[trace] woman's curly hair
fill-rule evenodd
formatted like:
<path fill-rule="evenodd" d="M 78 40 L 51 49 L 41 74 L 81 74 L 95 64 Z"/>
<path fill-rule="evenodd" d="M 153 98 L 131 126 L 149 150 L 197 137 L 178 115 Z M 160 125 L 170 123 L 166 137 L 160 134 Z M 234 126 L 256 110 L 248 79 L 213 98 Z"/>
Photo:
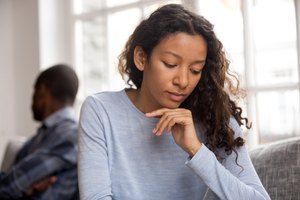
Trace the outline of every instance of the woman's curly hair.
<path fill-rule="evenodd" d="M 180 107 L 191 110 L 195 120 L 200 122 L 205 126 L 207 141 L 206 145 L 217 155 L 216 150 L 220 148 L 224 148 L 227 154 L 231 154 L 232 151 L 236 152 L 235 148 L 243 145 L 245 141 L 240 137 L 234 138 L 234 132 L 229 125 L 230 117 L 234 117 L 240 126 L 245 124 L 248 129 L 248 119 L 242 117 L 242 109 L 230 98 L 237 97 L 241 94 L 239 87 L 239 82 L 236 76 L 230 73 L 229 68 L 229 61 L 226 56 L 223 46 L 216 36 L 213 29 L 213 25 L 203 17 L 195 14 L 186 9 L 182 5 L 176 4 L 168 4 L 158 9 L 152 13 L 148 19 L 144 20 L 138 25 L 126 44 L 124 50 L 119 57 L 119 70 L 123 77 L 127 79 L 127 83 L 132 87 L 140 88 L 143 78 L 143 72 L 139 71 L 134 63 L 134 50 L 136 46 L 140 46 L 149 59 L 153 49 L 161 40 L 173 34 L 183 32 L 192 35 L 201 35 L 207 41 L 207 56 L 205 65 L 202 72 L 202 76 L 196 87 L 189 97 L 182 103 Z M 237 81 L 235 85 L 233 81 Z"/>

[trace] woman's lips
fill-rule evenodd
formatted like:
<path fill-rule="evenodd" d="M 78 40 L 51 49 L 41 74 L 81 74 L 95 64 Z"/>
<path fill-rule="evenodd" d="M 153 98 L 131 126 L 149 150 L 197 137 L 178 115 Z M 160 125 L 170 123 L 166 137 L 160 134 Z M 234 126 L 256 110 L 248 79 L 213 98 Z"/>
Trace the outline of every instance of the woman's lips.
<path fill-rule="evenodd" d="M 186 95 L 181 93 L 167 92 L 169 98 L 173 101 L 180 102 L 184 100 Z"/>

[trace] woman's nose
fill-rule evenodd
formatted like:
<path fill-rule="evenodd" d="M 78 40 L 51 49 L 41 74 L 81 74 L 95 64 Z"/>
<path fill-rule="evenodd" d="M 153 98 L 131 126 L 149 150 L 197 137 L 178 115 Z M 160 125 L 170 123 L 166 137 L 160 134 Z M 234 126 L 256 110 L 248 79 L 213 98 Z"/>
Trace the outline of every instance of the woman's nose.
<path fill-rule="evenodd" d="M 175 78 L 174 76 L 174 81 L 173 81 L 175 85 L 179 86 L 181 88 L 186 88 L 188 86 L 189 82 L 189 76 L 188 69 L 186 69 L 183 67 L 179 67 L 177 71 Z"/>

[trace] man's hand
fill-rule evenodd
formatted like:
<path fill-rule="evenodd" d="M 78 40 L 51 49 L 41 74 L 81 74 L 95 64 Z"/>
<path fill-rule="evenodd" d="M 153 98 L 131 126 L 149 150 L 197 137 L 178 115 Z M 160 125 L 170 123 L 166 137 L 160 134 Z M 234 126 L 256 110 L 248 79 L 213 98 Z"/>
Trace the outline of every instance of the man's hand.
<path fill-rule="evenodd" d="M 38 193 L 42 192 L 48 188 L 48 187 L 52 185 L 56 182 L 57 178 L 56 176 L 50 176 L 52 177 L 47 177 L 41 180 L 30 187 L 25 193 L 26 196 L 32 196 Z"/>

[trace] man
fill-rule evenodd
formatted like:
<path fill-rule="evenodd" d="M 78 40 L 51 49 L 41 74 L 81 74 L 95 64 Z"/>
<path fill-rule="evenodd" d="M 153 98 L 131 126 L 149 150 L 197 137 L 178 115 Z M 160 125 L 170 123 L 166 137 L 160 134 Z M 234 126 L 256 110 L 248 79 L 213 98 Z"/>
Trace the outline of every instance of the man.
<path fill-rule="evenodd" d="M 35 82 L 32 106 L 32 110 L 34 119 L 41 122 L 41 126 L 36 133 L 21 149 L 17 154 L 16 159 L 10 170 L 5 173 L 1 171 L 0 182 L 0 199 L 15 199 L 64 200 L 73 199 L 77 191 L 77 143 L 77 121 L 72 108 L 78 89 L 78 78 L 73 69 L 66 65 L 60 64 L 47 69 L 40 74 Z"/>

